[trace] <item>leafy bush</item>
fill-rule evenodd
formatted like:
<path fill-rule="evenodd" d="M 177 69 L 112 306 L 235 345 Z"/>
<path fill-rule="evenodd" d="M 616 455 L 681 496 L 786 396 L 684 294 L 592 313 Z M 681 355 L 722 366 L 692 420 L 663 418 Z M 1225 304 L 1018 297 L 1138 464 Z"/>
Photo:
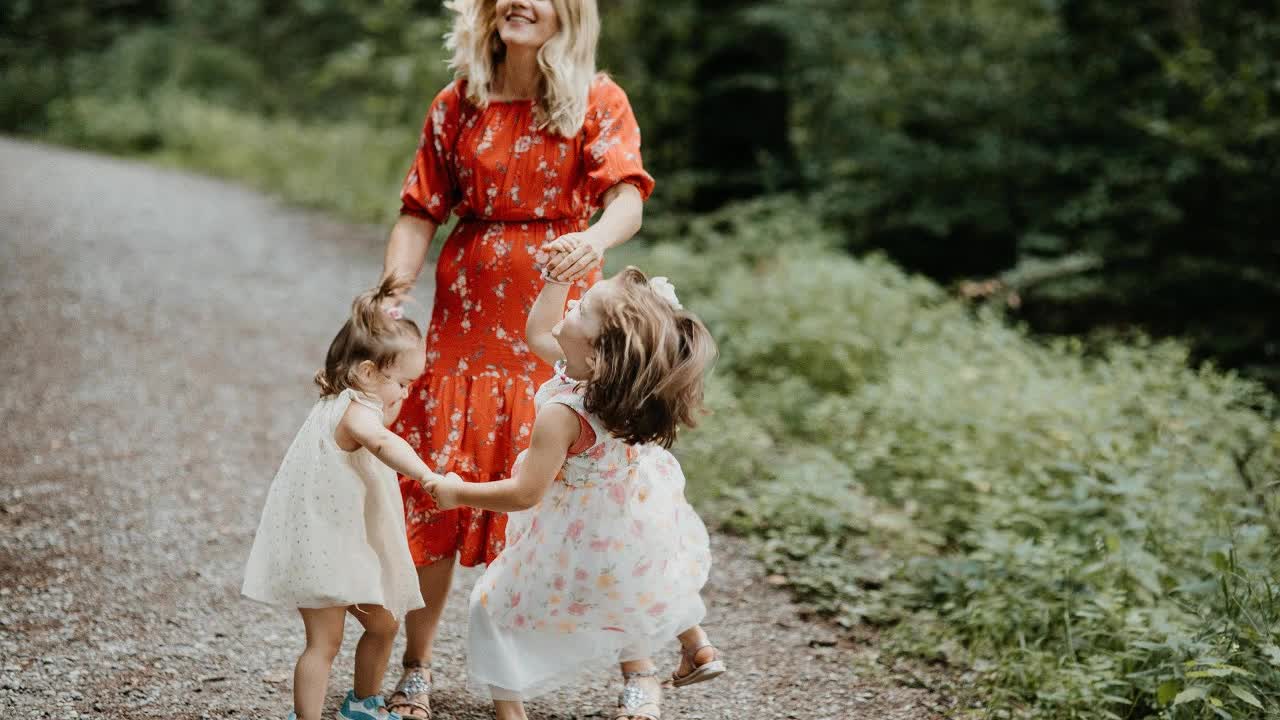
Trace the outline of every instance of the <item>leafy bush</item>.
<path fill-rule="evenodd" d="M 671 239 L 617 257 L 673 278 L 686 303 L 701 313 L 722 343 L 712 420 L 681 442 L 687 472 L 729 527 L 757 538 L 772 569 L 788 576 L 796 589 L 843 622 L 881 622 L 898 649 L 980 670 L 975 712 L 1035 717 L 1249 717 L 1280 702 L 1280 592 L 1275 544 L 1280 526 L 1280 431 L 1274 399 L 1252 382 L 1209 368 L 1191 369 L 1185 347 L 1168 341 L 1113 345 L 1091 353 L 1079 341 L 1035 342 L 990 309 L 973 309 L 878 257 L 858 261 L 826 248 L 831 234 L 817 233 L 813 244 L 772 242 L 813 225 L 811 208 L 784 202 L 730 209 L 684 228 L 658 227 Z"/>
<path fill-rule="evenodd" d="M 1188 337 L 1196 351 L 1277 381 L 1277 316 L 1257 311 L 1280 303 L 1280 270 L 1270 229 L 1280 219 L 1268 192 L 1280 173 L 1280 126 L 1275 109 L 1280 98 L 1280 12 L 1274 4 L 1080 0 L 1041 3 L 977 0 L 957 2 L 800 0 L 762 5 L 757 12 L 788 31 L 794 104 L 793 136 L 812 191 L 823 197 L 826 214 L 845 228 L 851 249 L 884 251 L 903 265 L 943 280 L 1003 273 L 1022 264 L 1085 255 L 1096 262 L 1067 264 L 1019 290 L 1022 316 L 1043 331 L 1082 332 L 1099 326 L 1139 324 L 1153 334 Z"/>
<path fill-rule="evenodd" d="M 1185 345 L 1144 340 L 1087 347 L 1076 340 L 1034 342 L 995 306 L 972 307 L 877 255 L 855 261 L 844 248 L 918 249 L 956 272 L 974 254 L 1047 255 L 1084 250 L 1107 256 L 1110 271 L 1053 279 L 1035 292 L 1065 300 L 1139 290 L 1165 238 L 1189 242 L 1159 268 L 1184 281 L 1207 268 L 1231 284 L 1242 266 L 1258 288 L 1273 282 L 1266 263 L 1244 264 L 1269 226 L 1255 209 L 1273 183 L 1274 134 L 1266 100 L 1275 89 L 1248 90 L 1275 67 L 1257 52 L 1279 25 L 1260 15 L 1207 17 L 1205 48 L 1157 32 L 1155 52 L 1127 33 L 1121 63 L 1103 42 L 1107 29 L 1169 20 L 1149 4 L 968 2 L 944 7 L 921 2 L 846 4 L 804 0 L 776 20 L 806 19 L 796 57 L 831 57 L 796 68 L 794 140 L 817 191 L 805 197 L 768 197 L 692 219 L 649 209 L 646 245 L 632 243 L 610 257 L 671 278 L 720 339 L 722 358 L 708 395 L 715 413 L 679 444 L 697 503 L 723 526 L 757 539 L 765 561 L 807 599 L 842 623 L 876 622 L 896 649 L 971 670 L 973 715 L 1057 718 L 1275 716 L 1280 697 L 1279 502 L 1280 436 L 1274 398 L 1235 374 L 1190 366 Z M 57 140 L 160 159 L 247 181 L 292 200 L 370 222 L 389 219 L 428 96 L 443 82 L 435 15 L 399 23 L 418 9 L 406 0 L 390 0 L 358 13 L 341 0 L 327 0 L 259 16 L 255 3 L 231 3 L 227 12 L 186 2 L 184 42 L 143 29 L 86 50 L 67 49 L 55 70 L 8 62 L 0 72 L 0 98 L 56 98 L 36 125 Z M 644 127 L 675 127 L 694 101 L 690 87 L 623 77 L 641 113 L 672 113 Z M 1187 197 L 1226 198 L 1223 231 L 1179 219 Z M 105 51 L 120 72 L 96 92 L 85 73 L 64 72 Z M 1135 106 L 1107 106 L 1133 66 L 1144 72 Z M 695 77 L 696 59 L 675 51 L 663 62 L 680 78 Z M 701 6 L 683 2 L 661 32 L 672 33 Z M 1245 336 L 1265 335 L 1268 321 L 1251 305 Z M 689 147 L 685 139 L 652 155 L 674 164 Z M 1202 249 L 1216 253 L 1222 236 L 1233 260 L 1206 264 Z M 609 48 L 622 73 L 640 72 L 617 44 Z M 624 3 L 622 13 L 637 22 L 653 16 L 643 4 Z M 246 21 L 240 12 L 262 21 L 233 43 L 228 36 Z M 19 110 L 2 114 L 7 127 L 29 127 Z M 1073 146 L 1063 140 L 1069 127 L 1094 140 Z M 1177 87 L 1176 102 L 1161 103 L 1161 83 Z M 286 44 L 311 22 L 327 29 Z M 1220 31 L 1238 28 L 1239 56 Z"/>

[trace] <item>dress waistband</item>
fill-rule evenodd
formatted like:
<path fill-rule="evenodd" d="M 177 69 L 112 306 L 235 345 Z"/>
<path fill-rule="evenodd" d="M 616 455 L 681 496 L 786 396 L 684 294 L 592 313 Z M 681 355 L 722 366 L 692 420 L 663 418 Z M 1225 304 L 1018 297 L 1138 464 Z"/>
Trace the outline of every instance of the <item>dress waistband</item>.
<path fill-rule="evenodd" d="M 459 224 L 483 224 L 488 225 L 492 224 L 515 225 L 529 224 L 534 225 L 568 225 L 584 227 L 588 225 L 588 218 L 540 218 L 518 219 L 488 218 L 471 215 L 464 215 L 459 218 Z"/>

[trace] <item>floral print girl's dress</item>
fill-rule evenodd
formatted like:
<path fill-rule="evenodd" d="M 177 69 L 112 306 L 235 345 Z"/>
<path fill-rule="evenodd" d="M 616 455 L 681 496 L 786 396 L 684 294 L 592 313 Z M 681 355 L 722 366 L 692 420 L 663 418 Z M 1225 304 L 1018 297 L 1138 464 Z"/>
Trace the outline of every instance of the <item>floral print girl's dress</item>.
<path fill-rule="evenodd" d="M 579 386 L 557 366 L 555 376 L 538 390 L 535 404 L 560 403 L 577 412 L 583 428 L 559 475 L 536 507 L 509 516 L 506 550 L 488 568 L 471 593 L 468 659 L 469 683 L 476 691 L 503 700 L 526 699 L 551 690 L 588 668 L 605 668 L 616 662 L 651 656 L 658 647 L 669 645 L 677 634 L 701 622 L 706 610 L 699 594 L 707 579 L 711 561 L 706 527 L 684 497 L 685 480 L 677 460 L 665 449 L 654 444 L 632 445 L 610 435 L 600 421 L 585 410 Z"/>
<path fill-rule="evenodd" d="M 441 472 L 455 472 L 467 481 L 480 482 L 504 478 L 519 452 L 528 446 L 533 421 L 535 389 L 551 376 L 551 369 L 531 352 L 525 342 L 526 317 L 542 285 L 540 245 L 564 234 L 584 230 L 608 190 L 620 182 L 632 183 L 647 199 L 655 182 L 642 168 L 639 129 L 624 92 L 602 74 L 593 82 L 583 129 L 571 139 L 535 130 L 532 101 L 492 102 L 483 110 L 466 101 L 464 80 L 449 84 L 433 101 L 425 123 L 420 146 L 402 191 L 402 212 L 444 224 L 451 210 L 461 218 L 442 250 L 436 270 L 433 312 L 426 340 L 428 364 L 405 401 L 393 430 L 405 438 L 429 466 Z M 465 507 L 441 512 L 416 481 L 401 478 L 409 544 L 416 565 L 429 564 L 458 552 L 460 563 L 469 566 L 492 561 L 503 548 L 504 515 Z M 576 283 L 574 298 L 600 278 L 598 269 Z"/>

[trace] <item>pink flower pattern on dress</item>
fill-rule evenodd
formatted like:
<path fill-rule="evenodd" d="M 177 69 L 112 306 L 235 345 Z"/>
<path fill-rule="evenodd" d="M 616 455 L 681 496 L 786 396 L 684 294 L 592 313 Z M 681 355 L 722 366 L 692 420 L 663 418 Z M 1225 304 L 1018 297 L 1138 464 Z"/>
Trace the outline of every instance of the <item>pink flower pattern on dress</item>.
<path fill-rule="evenodd" d="M 541 632 L 578 633 L 609 632 L 649 637 L 656 627 L 665 629 L 673 618 L 701 618 L 702 606 L 699 594 L 711 566 L 707 530 L 684 496 L 685 479 L 674 456 L 656 445 L 632 446 L 610 435 L 598 420 L 585 411 L 577 384 L 559 373 L 538 390 L 535 400 L 539 409 L 550 403 L 564 404 L 587 419 L 598 441 L 581 454 L 570 456 L 540 503 L 530 510 L 509 515 L 507 549 L 490 565 L 474 589 L 477 597 L 509 597 L 509 603 L 484 606 L 497 625 L 512 630 L 530 627 Z"/>

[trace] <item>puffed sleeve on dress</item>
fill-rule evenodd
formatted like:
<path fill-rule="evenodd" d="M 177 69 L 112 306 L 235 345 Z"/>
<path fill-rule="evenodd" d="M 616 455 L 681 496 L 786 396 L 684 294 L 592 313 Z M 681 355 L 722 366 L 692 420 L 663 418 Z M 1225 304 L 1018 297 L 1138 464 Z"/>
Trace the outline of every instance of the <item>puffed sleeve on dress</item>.
<path fill-rule="evenodd" d="M 449 165 L 462 118 L 461 105 L 465 100 L 457 81 L 450 83 L 435 97 L 425 119 L 419 145 L 401 192 L 401 213 L 434 221 L 438 225 L 444 223 L 451 209 L 458 201 L 458 194 Z"/>
<path fill-rule="evenodd" d="M 606 192 L 621 181 L 629 183 L 638 188 L 643 199 L 648 199 L 656 182 L 643 168 L 640 149 L 641 139 L 640 130 L 625 92 L 609 77 L 601 75 L 593 84 L 583 128 L 585 140 L 584 146 L 587 171 L 587 198 L 593 206 L 599 207 Z"/>

